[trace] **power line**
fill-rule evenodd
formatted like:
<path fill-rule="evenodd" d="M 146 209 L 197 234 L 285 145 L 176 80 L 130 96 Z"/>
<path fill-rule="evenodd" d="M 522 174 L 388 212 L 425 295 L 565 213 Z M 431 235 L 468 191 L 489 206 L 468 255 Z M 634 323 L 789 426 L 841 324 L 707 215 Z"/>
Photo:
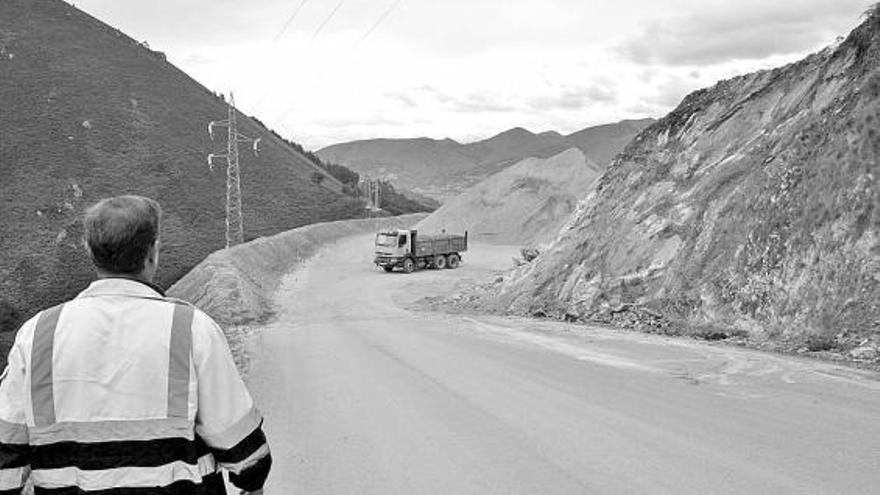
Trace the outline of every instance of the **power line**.
<path fill-rule="evenodd" d="M 287 31 L 292 23 L 296 19 L 308 0 L 302 0 L 294 11 L 287 19 L 278 33 L 274 38 L 272 42 L 273 47 L 276 45 Z M 267 80 L 265 86 L 266 89 L 264 90 L 254 106 L 252 110 L 256 111 L 261 107 L 264 101 L 271 93 L 271 86 L 269 80 Z"/>
<path fill-rule="evenodd" d="M 311 37 L 310 41 L 314 41 L 320 34 L 323 30 L 325 26 L 329 23 L 345 2 L 347 0 L 340 0 L 334 8 L 330 13 L 318 27 Z"/>
<path fill-rule="evenodd" d="M 313 33 L 310 39 L 310 44 L 313 43 L 341 8 L 346 0 L 340 0 L 337 4 L 324 20 L 321 22 Z M 273 46 L 274 46 L 287 29 L 291 22 L 298 15 L 302 8 L 308 0 L 302 0 L 300 4 L 288 20 L 273 42 Z M 258 110 L 262 105 L 266 98 L 271 94 L 272 90 L 271 88 L 267 88 L 260 97 L 254 107 L 254 111 Z"/>
<path fill-rule="evenodd" d="M 395 0 L 352 46 L 350 50 L 359 47 L 390 15 L 399 5 L 404 0 Z M 295 103 L 286 109 L 277 120 L 283 123 L 284 120 L 296 106 L 296 103 Z M 321 84 L 320 75 L 319 78 L 313 85 L 309 87 L 305 94 L 309 94 Z M 337 7 L 328 19 L 332 16 L 345 0 L 341 0 Z M 323 26 L 322 25 L 313 37 L 314 38 Z"/>
<path fill-rule="evenodd" d="M 360 46 L 385 20 L 399 5 L 403 0 L 397 0 L 389 6 L 377 20 L 358 40 L 354 46 Z"/>
<path fill-rule="evenodd" d="M 282 28 L 273 40 L 273 43 L 277 43 L 286 32 L 289 27 L 299 14 L 304 6 L 309 0 L 302 0 L 296 9 L 290 17 L 286 21 Z"/>

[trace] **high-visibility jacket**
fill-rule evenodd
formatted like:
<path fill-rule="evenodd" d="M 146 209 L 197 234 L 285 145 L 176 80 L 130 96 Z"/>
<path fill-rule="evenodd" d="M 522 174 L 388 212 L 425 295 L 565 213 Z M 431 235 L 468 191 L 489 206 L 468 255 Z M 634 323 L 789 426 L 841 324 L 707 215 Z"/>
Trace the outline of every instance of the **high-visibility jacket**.
<path fill-rule="evenodd" d="M 249 491 L 262 487 L 272 462 L 262 427 L 262 418 L 238 373 L 222 330 L 211 318 L 189 304 L 167 298 L 146 283 L 114 277 L 95 281 L 74 300 L 44 311 L 25 323 L 17 334 L 0 387 L 0 494 L 18 493 L 28 475 L 32 477 L 36 494 L 76 493 L 201 494 L 226 493 L 220 469 L 228 470 L 232 484 Z"/>

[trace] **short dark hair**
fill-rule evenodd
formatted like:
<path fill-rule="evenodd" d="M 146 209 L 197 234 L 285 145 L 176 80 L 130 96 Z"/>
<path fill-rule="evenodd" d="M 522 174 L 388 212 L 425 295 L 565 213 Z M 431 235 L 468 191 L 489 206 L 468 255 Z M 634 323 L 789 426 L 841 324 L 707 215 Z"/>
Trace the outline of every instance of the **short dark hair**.
<path fill-rule="evenodd" d="M 161 214 L 161 208 L 157 202 L 146 197 L 127 195 L 104 199 L 89 208 L 84 215 L 85 244 L 96 267 L 109 273 L 122 274 L 136 274 L 142 272 L 149 249 L 158 238 Z"/>

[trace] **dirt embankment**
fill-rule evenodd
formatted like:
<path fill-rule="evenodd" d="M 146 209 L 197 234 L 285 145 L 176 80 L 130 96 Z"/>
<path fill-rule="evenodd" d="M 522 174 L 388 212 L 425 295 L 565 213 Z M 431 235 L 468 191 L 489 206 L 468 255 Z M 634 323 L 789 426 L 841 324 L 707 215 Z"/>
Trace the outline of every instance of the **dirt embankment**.
<path fill-rule="evenodd" d="M 579 201 L 590 191 L 595 180 L 605 168 L 587 159 L 583 152 L 575 147 L 549 158 L 528 158 L 486 179 L 448 202 L 417 226 L 420 231 L 439 232 L 444 229 L 449 232 L 469 231 L 473 238 L 488 242 L 510 245 L 532 245 L 552 241 L 574 210 Z"/>
<path fill-rule="evenodd" d="M 284 276 L 325 246 L 346 237 L 388 228 L 408 228 L 426 217 L 425 213 L 402 216 L 370 219 L 350 220 L 313 224 L 216 252 L 209 256 L 168 290 L 168 295 L 191 302 L 214 318 L 222 326 L 241 374 L 247 374 L 250 366 L 246 343 L 249 336 L 258 325 L 270 319 L 274 313 L 273 296 Z"/>
<path fill-rule="evenodd" d="M 322 247 L 342 238 L 386 228 L 407 228 L 424 218 L 426 214 L 415 214 L 396 217 L 340 221 L 314 224 L 292 230 L 213 253 L 169 289 L 168 295 L 191 302 L 210 315 L 224 327 L 245 325 L 266 321 L 273 313 L 272 296 L 283 276 L 314 254 Z"/>

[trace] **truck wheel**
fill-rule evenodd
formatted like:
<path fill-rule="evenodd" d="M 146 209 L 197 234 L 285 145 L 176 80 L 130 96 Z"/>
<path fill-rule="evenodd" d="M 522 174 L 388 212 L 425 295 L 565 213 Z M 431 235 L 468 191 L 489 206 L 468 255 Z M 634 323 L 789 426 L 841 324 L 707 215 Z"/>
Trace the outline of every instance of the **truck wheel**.
<path fill-rule="evenodd" d="M 393 266 L 385 266 L 381 267 L 383 268 L 385 272 L 392 272 L 393 270 Z"/>
<path fill-rule="evenodd" d="M 450 254 L 447 259 L 447 263 L 446 264 L 447 268 L 452 269 L 454 269 L 458 267 L 460 263 L 460 259 L 459 255 L 455 254 Z"/>
<path fill-rule="evenodd" d="M 416 266 L 414 260 L 411 258 L 407 258 L 403 263 L 403 271 L 406 273 L 411 273 L 415 271 Z"/>
<path fill-rule="evenodd" d="M 446 268 L 447 264 L 446 261 L 447 261 L 445 256 L 441 255 L 436 255 L 433 261 L 434 267 L 437 269 L 442 269 Z"/>

